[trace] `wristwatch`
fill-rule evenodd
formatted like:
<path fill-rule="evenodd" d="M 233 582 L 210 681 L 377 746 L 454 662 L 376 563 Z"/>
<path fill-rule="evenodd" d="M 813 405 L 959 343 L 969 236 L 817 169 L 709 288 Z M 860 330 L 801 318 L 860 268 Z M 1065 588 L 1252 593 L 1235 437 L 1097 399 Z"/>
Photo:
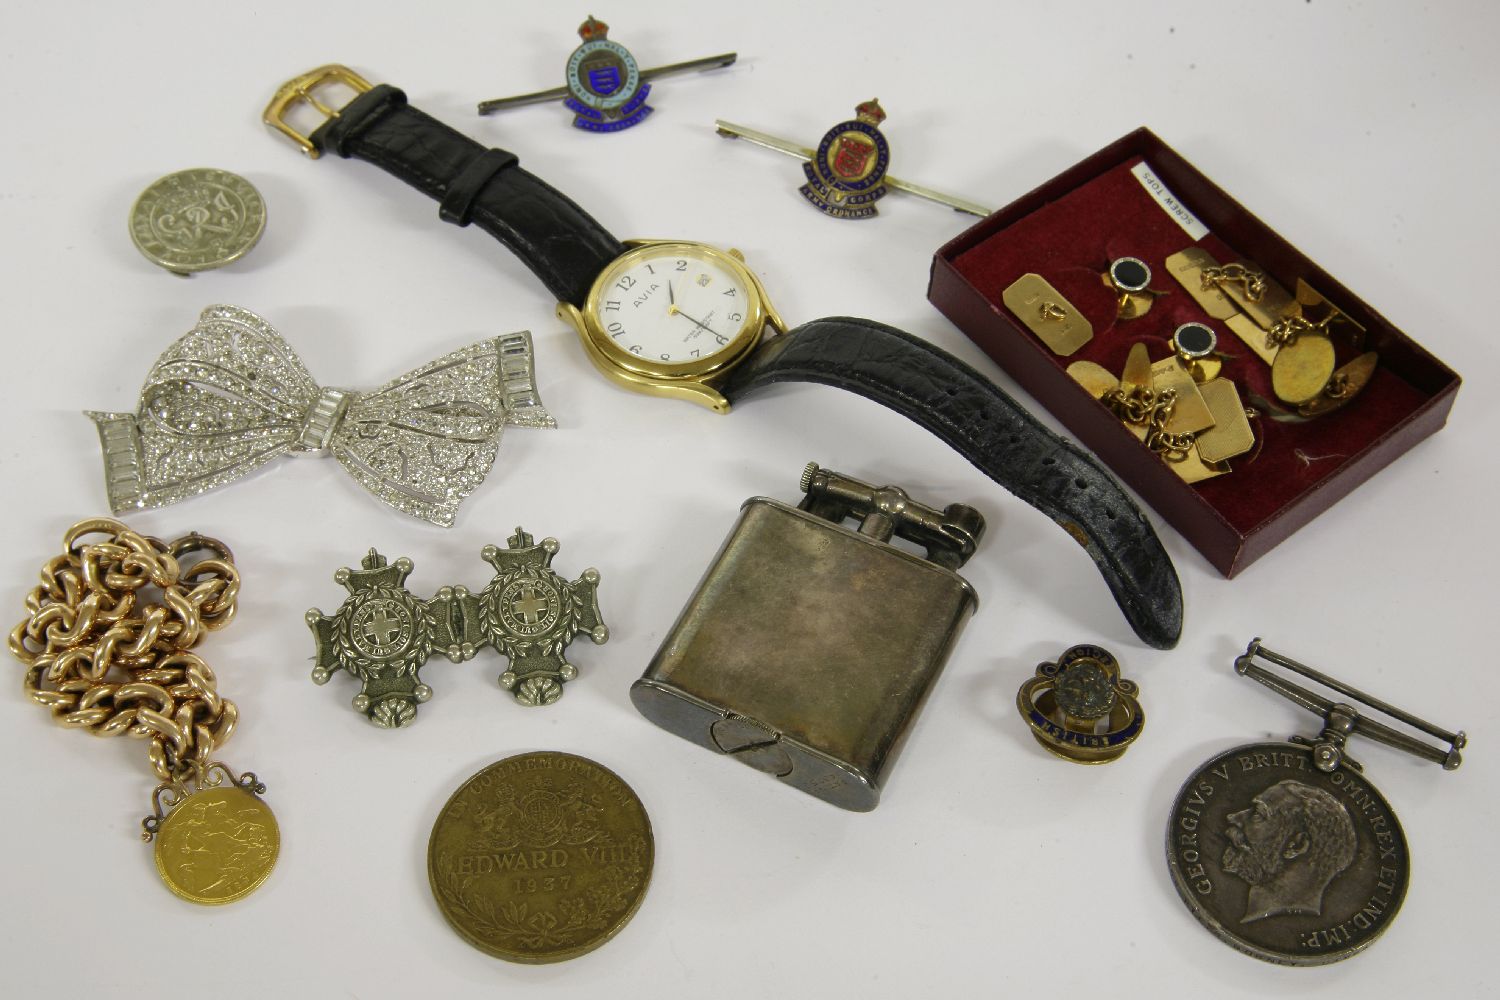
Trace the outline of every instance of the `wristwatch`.
<path fill-rule="evenodd" d="M 499 240 L 536 274 L 558 300 L 558 314 L 574 326 L 591 360 L 607 377 L 635 391 L 691 400 L 721 413 L 767 384 L 784 381 L 816 382 L 847 389 L 891 408 L 931 431 L 1001 485 L 1060 524 L 1091 555 L 1137 636 L 1155 648 L 1172 648 L 1182 632 L 1182 596 L 1174 566 L 1143 513 L 1099 462 L 1039 424 L 1027 411 L 974 369 L 923 340 L 870 320 L 842 317 L 819 319 L 788 330 L 740 253 L 690 241 L 621 242 L 567 197 L 522 168 L 515 153 L 482 145 L 409 105 L 403 92 L 389 85 L 374 86 L 346 67 L 330 64 L 284 83 L 266 109 L 264 120 L 315 158 L 326 152 L 371 162 L 435 199 L 443 222 L 478 226 Z M 289 111 L 307 104 L 327 119 L 307 135 L 287 123 Z M 340 108 L 329 107 L 317 95 L 334 84 L 358 94 Z"/>

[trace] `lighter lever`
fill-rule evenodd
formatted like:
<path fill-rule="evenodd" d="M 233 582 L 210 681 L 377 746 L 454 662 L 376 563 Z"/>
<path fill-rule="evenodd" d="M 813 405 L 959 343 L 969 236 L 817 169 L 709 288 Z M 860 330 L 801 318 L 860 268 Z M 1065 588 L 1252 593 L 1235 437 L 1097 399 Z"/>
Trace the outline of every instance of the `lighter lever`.
<path fill-rule="evenodd" d="M 984 533 L 984 519 L 976 509 L 962 504 L 951 504 L 941 511 L 915 501 L 900 487 L 888 486 L 876 487 L 809 462 L 803 473 L 800 485 L 805 495 L 798 508 L 836 523 L 852 518 L 860 521 L 859 533 L 886 542 L 894 534 L 924 547 L 929 561 L 951 570 L 961 568 L 973 554 Z"/>

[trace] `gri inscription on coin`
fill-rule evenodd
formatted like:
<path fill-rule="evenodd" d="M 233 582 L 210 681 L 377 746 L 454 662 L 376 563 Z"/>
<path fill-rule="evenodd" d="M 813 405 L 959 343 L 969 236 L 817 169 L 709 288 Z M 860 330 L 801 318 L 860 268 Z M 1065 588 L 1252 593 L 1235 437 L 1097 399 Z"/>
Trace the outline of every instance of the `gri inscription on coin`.
<path fill-rule="evenodd" d="M 264 202 L 258 191 L 245 179 L 231 172 L 210 168 L 195 168 L 166 175 L 144 190 L 131 209 L 129 231 L 136 246 L 151 262 L 180 275 L 220 267 L 242 257 L 254 247 L 263 233 L 267 216 Z"/>
<path fill-rule="evenodd" d="M 1390 924 L 1405 897 L 1410 865 L 1404 834 L 1388 803 L 1361 773 L 1344 766 L 1327 773 L 1315 768 L 1311 749 L 1291 743 L 1269 742 L 1236 747 L 1203 764 L 1184 784 L 1173 804 L 1165 849 L 1175 887 L 1195 917 L 1223 941 L 1252 956 L 1279 964 L 1306 966 L 1326 964 L 1348 958 L 1371 944 Z"/>
<path fill-rule="evenodd" d="M 517 755 L 488 766 L 467 780 L 453 795 L 437 817 L 429 842 L 428 875 L 439 909 L 457 933 L 476 948 L 508 961 L 537 964 L 563 961 L 587 953 L 613 938 L 635 914 L 648 887 L 655 854 L 649 818 L 634 791 L 613 772 L 584 757 L 549 751 Z"/>

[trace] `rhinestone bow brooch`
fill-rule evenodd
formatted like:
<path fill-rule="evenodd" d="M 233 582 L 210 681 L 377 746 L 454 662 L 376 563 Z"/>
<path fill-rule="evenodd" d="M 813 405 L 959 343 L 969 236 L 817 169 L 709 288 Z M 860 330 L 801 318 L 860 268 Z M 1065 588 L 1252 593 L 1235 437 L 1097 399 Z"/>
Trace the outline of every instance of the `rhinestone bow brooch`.
<path fill-rule="evenodd" d="M 333 454 L 351 476 L 379 500 L 404 513 L 449 527 L 460 504 L 488 476 L 504 426 L 556 427 L 536 392 L 531 335 L 524 331 L 482 341 L 444 356 L 367 393 L 318 386 L 288 343 L 260 316 L 238 307 L 217 304 L 204 310 L 194 328 L 159 356 L 149 373 L 135 413 L 88 412 L 100 431 L 109 501 L 114 513 L 168 505 L 236 480 L 284 453 Z"/>

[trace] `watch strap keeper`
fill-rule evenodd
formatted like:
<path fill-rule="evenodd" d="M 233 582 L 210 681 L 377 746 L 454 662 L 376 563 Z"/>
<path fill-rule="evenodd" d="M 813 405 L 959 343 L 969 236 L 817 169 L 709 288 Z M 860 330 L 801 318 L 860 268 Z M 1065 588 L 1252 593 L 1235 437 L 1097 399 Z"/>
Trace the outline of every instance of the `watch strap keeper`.
<path fill-rule="evenodd" d="M 439 202 L 439 218 L 458 225 L 474 224 L 499 240 L 527 265 L 558 299 L 581 307 L 596 276 L 626 248 L 569 198 L 519 166 L 517 156 L 500 148 L 488 148 L 410 105 L 400 89 L 382 83 L 357 96 L 308 138 L 318 150 L 372 163 Z"/>

